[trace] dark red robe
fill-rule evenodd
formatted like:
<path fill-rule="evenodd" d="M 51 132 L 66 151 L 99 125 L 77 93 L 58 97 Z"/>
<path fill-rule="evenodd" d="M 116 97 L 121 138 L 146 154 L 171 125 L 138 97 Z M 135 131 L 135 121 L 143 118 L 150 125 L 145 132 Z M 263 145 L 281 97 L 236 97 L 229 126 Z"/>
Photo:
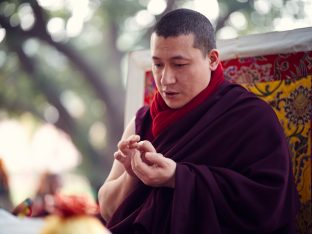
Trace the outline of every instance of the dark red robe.
<path fill-rule="evenodd" d="M 126 198 L 106 225 L 114 234 L 125 233 L 150 233 L 161 234 L 165 233 L 180 234 L 188 233 L 201 234 L 214 234 L 225 233 L 280 234 L 295 233 L 295 227 L 294 222 L 299 203 L 297 193 L 292 174 L 291 160 L 286 139 L 277 117 L 269 105 L 240 86 L 225 81 L 207 100 L 185 116 L 168 127 L 156 138 L 152 139 L 150 130 L 151 126 L 151 119 L 148 107 L 143 107 L 138 111 L 136 121 L 136 132 L 146 139 L 151 140 L 157 151 L 177 162 L 177 166 L 175 178 L 175 188 L 158 188 L 148 187 L 143 184 Z"/>

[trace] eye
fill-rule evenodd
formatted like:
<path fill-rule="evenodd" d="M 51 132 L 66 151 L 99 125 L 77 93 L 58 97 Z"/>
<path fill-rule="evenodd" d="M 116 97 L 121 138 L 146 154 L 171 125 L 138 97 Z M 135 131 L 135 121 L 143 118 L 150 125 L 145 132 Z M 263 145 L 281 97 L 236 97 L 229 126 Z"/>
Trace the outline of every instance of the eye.
<path fill-rule="evenodd" d="M 156 68 L 161 68 L 163 65 L 160 63 L 155 63 L 152 65 Z"/>
<path fill-rule="evenodd" d="M 183 63 L 179 63 L 174 65 L 177 67 L 183 67 L 189 64 Z"/>

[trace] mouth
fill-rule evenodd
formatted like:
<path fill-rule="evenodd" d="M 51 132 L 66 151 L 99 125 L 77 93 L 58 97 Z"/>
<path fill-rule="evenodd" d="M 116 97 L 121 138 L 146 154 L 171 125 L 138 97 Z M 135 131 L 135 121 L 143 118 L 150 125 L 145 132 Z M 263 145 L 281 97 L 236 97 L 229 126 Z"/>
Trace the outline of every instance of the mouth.
<path fill-rule="evenodd" d="M 173 97 L 179 94 L 178 92 L 172 91 L 163 91 L 164 96 L 167 97 Z"/>

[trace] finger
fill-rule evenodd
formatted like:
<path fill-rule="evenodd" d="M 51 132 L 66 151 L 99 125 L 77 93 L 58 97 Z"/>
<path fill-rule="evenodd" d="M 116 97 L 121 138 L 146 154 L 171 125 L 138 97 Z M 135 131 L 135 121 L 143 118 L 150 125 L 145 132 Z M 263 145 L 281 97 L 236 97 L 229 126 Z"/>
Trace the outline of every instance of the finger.
<path fill-rule="evenodd" d="M 137 155 L 134 158 L 133 156 L 132 165 L 132 170 L 135 175 L 145 184 L 151 186 L 156 186 L 158 183 L 159 178 L 156 175 L 155 166 L 150 166 L 142 161 L 141 157 Z"/>
<path fill-rule="evenodd" d="M 155 153 L 156 151 L 154 147 L 150 141 L 144 140 L 145 141 L 140 141 L 137 145 L 137 149 L 141 151 L 149 152 L 153 152 Z"/>
<path fill-rule="evenodd" d="M 117 146 L 119 150 L 124 151 L 128 150 L 129 149 L 130 149 L 129 145 L 129 141 L 125 140 L 121 140 L 118 144 Z"/>
<path fill-rule="evenodd" d="M 120 140 L 117 145 L 118 149 L 122 149 L 126 148 L 126 147 L 128 143 L 128 142 L 124 140 Z"/>
<path fill-rule="evenodd" d="M 124 162 L 126 158 L 120 151 L 116 151 L 114 154 L 114 158 L 122 163 Z"/>
<path fill-rule="evenodd" d="M 131 162 L 132 170 L 135 172 L 139 173 L 138 176 L 144 174 L 145 171 L 149 169 L 147 164 L 143 162 L 143 161 L 140 155 L 138 154 L 134 155 L 131 159 Z"/>
<path fill-rule="evenodd" d="M 130 142 L 136 142 L 140 141 L 140 136 L 135 134 L 130 136 L 129 136 L 127 140 Z"/>
<path fill-rule="evenodd" d="M 152 153 L 148 152 L 145 154 L 145 158 L 150 164 L 155 165 L 157 165 L 159 167 L 164 167 L 166 164 L 166 159 L 162 154 L 158 153 Z"/>
<path fill-rule="evenodd" d="M 119 141 L 117 145 L 118 148 L 121 149 L 125 149 L 131 147 L 129 146 L 135 147 L 135 144 L 140 141 L 140 136 L 138 135 L 133 135 L 129 136 L 126 140 L 124 139 Z"/>
<path fill-rule="evenodd" d="M 132 158 L 131 156 L 131 166 L 135 168 L 136 166 L 137 168 L 139 164 L 143 162 L 139 153 L 138 154 L 134 154 Z"/>
<path fill-rule="evenodd" d="M 138 135 L 132 135 L 127 139 L 128 141 L 128 148 L 132 149 L 137 147 L 137 145 L 140 140 L 140 136 Z"/>

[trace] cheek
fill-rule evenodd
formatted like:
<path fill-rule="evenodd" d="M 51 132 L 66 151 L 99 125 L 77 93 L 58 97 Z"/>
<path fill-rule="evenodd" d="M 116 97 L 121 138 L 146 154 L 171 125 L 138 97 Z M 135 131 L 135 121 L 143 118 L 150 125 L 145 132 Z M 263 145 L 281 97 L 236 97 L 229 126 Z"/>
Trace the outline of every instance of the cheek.
<path fill-rule="evenodd" d="M 189 91 L 189 93 L 192 97 L 195 96 L 205 89 L 209 84 L 209 79 L 206 78 L 206 79 L 202 76 L 193 76 L 191 80 L 192 81 L 185 82 L 184 85 L 184 89 Z"/>
<path fill-rule="evenodd" d="M 157 75 L 153 74 L 155 84 L 156 84 L 157 89 L 159 89 L 160 85 L 160 79 Z"/>

